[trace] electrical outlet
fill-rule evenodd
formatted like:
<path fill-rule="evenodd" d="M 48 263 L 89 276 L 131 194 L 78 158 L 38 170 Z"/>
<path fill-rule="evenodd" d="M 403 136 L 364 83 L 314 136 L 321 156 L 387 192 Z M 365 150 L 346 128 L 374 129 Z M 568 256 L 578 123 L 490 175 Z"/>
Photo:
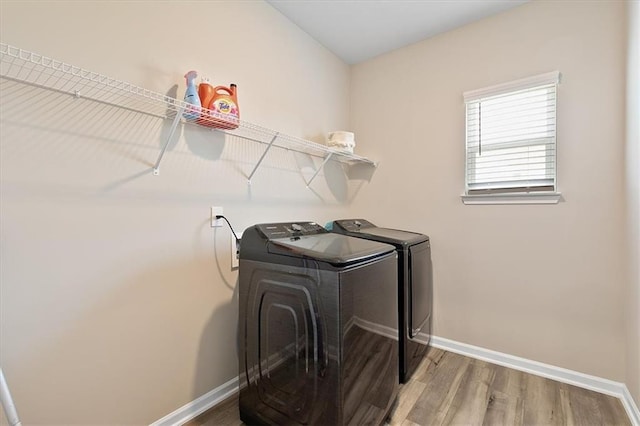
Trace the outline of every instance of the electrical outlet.
<path fill-rule="evenodd" d="M 231 238 L 231 265 L 232 269 L 237 269 L 239 266 L 239 253 L 240 247 L 232 233 Z M 242 233 L 239 233 L 237 238 L 241 239 L 242 237 Z"/>
<path fill-rule="evenodd" d="M 223 219 L 216 219 L 216 215 L 223 215 L 223 207 L 218 207 L 212 206 L 211 209 L 211 227 L 222 227 L 223 225 Z"/>

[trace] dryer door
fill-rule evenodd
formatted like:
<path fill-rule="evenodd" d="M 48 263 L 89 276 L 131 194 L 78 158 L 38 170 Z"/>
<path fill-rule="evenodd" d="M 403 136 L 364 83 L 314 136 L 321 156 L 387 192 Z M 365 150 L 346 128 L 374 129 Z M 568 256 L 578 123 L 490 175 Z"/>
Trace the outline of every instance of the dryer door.
<path fill-rule="evenodd" d="M 429 324 L 432 310 L 432 268 L 430 242 L 425 240 L 425 242 L 409 247 L 409 274 L 410 278 L 409 289 L 409 301 L 410 311 L 409 318 L 410 322 L 409 326 L 410 336 L 412 338 L 416 337 L 421 330 L 429 334 L 429 328 L 424 326 Z"/>

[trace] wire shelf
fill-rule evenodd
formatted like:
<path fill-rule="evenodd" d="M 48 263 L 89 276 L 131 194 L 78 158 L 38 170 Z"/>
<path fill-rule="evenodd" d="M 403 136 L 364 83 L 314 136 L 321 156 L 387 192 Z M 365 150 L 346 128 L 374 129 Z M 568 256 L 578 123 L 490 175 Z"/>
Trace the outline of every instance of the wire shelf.
<path fill-rule="evenodd" d="M 3 78 L 62 93 L 95 101 L 144 114 L 166 119 L 173 119 L 172 130 L 154 168 L 154 173 L 158 174 L 159 166 L 167 146 L 179 122 L 200 126 L 209 124 L 208 119 L 188 120 L 184 118 L 182 112 L 192 105 L 185 102 L 160 93 L 149 90 L 35 53 L 2 43 L 0 43 L 0 76 Z M 215 131 L 266 145 L 265 151 L 249 177 L 249 181 L 271 147 L 275 147 L 305 154 L 323 159 L 323 164 L 330 160 L 345 163 L 364 163 L 375 167 L 376 163 L 364 157 L 351 153 L 337 150 L 300 138 L 287 135 L 240 119 L 238 127 L 234 129 L 225 129 L 211 128 Z M 201 108 L 202 115 L 206 117 L 215 113 L 205 108 Z"/>

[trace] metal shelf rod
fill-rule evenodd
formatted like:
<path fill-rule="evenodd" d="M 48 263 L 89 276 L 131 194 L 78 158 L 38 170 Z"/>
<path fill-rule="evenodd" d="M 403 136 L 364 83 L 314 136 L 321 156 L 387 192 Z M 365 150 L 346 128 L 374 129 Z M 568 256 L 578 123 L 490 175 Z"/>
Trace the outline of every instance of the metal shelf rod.
<path fill-rule="evenodd" d="M 160 163 L 171 140 L 172 140 L 183 113 L 184 109 L 184 106 L 180 106 L 174 118 L 170 129 L 169 134 L 164 145 L 156 162 L 153 169 L 153 174 L 157 176 L 159 173 L 159 167 Z"/>
<path fill-rule="evenodd" d="M 309 188 L 309 186 L 311 183 L 313 181 L 320 171 L 324 166 L 330 159 L 332 157 L 333 153 L 329 153 L 322 163 L 317 169 L 313 175 L 307 183 L 306 181 L 306 187 Z"/>
<path fill-rule="evenodd" d="M 279 134 L 277 131 L 274 136 L 272 138 L 267 147 L 261 156 L 248 178 L 248 182 L 249 186 L 251 184 L 251 180 L 256 171 L 264 159 L 267 153 L 270 149 L 277 138 Z"/>

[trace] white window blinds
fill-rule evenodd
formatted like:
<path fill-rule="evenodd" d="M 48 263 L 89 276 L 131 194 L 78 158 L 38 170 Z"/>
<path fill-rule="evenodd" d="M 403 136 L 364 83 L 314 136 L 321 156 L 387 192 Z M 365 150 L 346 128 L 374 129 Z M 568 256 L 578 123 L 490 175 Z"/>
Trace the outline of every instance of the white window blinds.
<path fill-rule="evenodd" d="M 556 192 L 556 90 L 559 79 L 559 72 L 553 72 L 513 82 L 465 93 L 466 113 L 466 194 L 523 193 L 545 191 Z"/>

